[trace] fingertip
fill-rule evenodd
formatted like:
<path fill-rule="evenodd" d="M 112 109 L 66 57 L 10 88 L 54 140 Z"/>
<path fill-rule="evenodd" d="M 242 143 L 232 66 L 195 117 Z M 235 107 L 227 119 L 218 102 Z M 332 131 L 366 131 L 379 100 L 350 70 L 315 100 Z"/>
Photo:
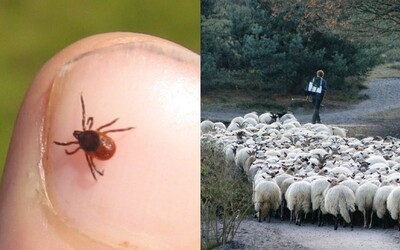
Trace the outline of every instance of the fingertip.
<path fill-rule="evenodd" d="M 12 231 L 6 234 L 0 233 L 0 247 L 9 246 L 19 233 L 31 232 L 24 242 L 20 242 L 21 249 L 31 246 L 40 246 L 44 249 L 58 248 L 64 244 L 76 246 L 95 246 L 99 249 L 122 245 L 134 248 L 138 246 L 189 249 L 198 248 L 200 240 L 199 199 L 199 130 L 197 125 L 200 109 L 200 84 L 199 57 L 193 53 L 160 39 L 141 35 L 117 33 L 98 36 L 81 41 L 64 50 L 47 63 L 37 76 L 26 97 L 16 125 L 10 149 L 0 197 L 0 216 L 7 216 L 13 223 L 0 222 L 0 232 L 8 228 Z M 97 183 L 92 176 L 82 151 L 70 156 L 57 142 L 73 139 L 72 132 L 81 127 L 81 101 L 86 101 L 86 110 L 93 117 L 96 125 L 104 124 L 116 117 L 121 117 L 114 128 L 130 128 L 126 133 L 116 133 L 112 135 L 117 147 L 117 153 L 108 161 L 94 161 L 105 176 L 97 175 Z M 89 48 L 99 49 L 98 53 L 90 53 Z M 137 41 L 141 45 L 132 47 Z M 116 44 L 119 49 L 112 50 Z"/>

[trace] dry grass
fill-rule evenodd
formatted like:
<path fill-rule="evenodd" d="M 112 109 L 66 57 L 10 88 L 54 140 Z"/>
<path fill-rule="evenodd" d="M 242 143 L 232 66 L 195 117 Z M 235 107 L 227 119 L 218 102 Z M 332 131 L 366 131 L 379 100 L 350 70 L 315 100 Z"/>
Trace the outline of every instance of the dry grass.
<path fill-rule="evenodd" d="M 370 73 L 366 79 L 366 81 L 369 81 L 384 78 L 395 78 L 400 77 L 400 63 L 395 63 L 388 63 L 375 67 Z"/>

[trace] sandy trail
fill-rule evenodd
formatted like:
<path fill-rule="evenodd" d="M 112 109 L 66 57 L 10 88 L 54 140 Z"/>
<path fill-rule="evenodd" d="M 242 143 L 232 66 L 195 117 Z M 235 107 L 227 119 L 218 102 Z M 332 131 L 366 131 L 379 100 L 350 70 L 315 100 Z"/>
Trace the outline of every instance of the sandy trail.
<path fill-rule="evenodd" d="M 387 79 L 380 79 L 374 80 L 368 83 L 368 89 L 364 90 L 361 94 L 365 94 L 369 96 L 369 99 L 363 101 L 355 105 L 350 106 L 345 109 L 331 109 L 322 107 L 320 112 L 322 121 L 325 124 L 344 124 L 348 125 L 355 124 L 363 124 L 368 123 L 365 119 L 367 116 L 397 108 L 400 108 L 400 78 L 389 78 Z M 213 121 L 219 121 L 228 122 L 237 116 L 242 116 L 247 112 L 242 110 L 226 111 L 216 111 L 202 110 L 202 119 L 209 119 Z M 302 109 L 297 109 L 292 112 L 302 124 L 310 122 L 312 114 L 312 110 L 306 111 Z"/>
<path fill-rule="evenodd" d="M 301 226 L 297 226 L 286 221 L 281 221 L 274 218 L 271 223 L 265 222 L 259 222 L 255 219 L 246 219 L 241 224 L 233 242 L 217 249 L 273 249 L 322 250 L 334 249 L 347 250 L 376 250 L 380 249 L 391 250 L 396 250 L 400 249 L 400 232 L 395 228 L 385 229 L 375 227 L 371 229 L 365 229 L 359 226 L 354 227 L 353 231 L 348 227 L 344 228 L 339 226 L 338 230 L 334 230 L 331 224 L 319 227 L 316 224 L 306 223 Z"/>

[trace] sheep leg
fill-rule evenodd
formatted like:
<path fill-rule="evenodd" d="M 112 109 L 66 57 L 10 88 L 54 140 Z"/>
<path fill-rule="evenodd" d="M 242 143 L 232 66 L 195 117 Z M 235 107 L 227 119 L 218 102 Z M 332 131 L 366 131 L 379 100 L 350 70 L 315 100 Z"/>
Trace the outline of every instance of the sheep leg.
<path fill-rule="evenodd" d="M 261 207 L 258 212 L 258 221 L 261 222 L 262 215 L 261 212 Z"/>
<path fill-rule="evenodd" d="M 339 218 L 338 220 L 338 215 L 336 215 L 335 218 L 334 230 L 337 230 L 338 226 L 338 222 Z"/>
<path fill-rule="evenodd" d="M 311 214 L 312 218 L 311 216 L 311 223 L 314 224 L 314 221 L 315 217 L 314 219 L 315 215 L 315 211 L 316 212 L 318 213 L 318 209 L 317 211 L 313 210 Z"/>
<path fill-rule="evenodd" d="M 370 213 L 371 213 L 370 220 L 369 229 L 373 228 L 372 227 L 373 217 L 373 210 L 371 210 Z"/>
<path fill-rule="evenodd" d="M 367 226 L 367 221 L 366 210 L 363 210 L 364 225 L 363 226 L 365 229 Z"/>
<path fill-rule="evenodd" d="M 296 225 L 301 226 L 302 213 L 300 210 L 297 214 L 296 212 Z"/>
<path fill-rule="evenodd" d="M 349 210 L 350 218 L 350 223 L 351 231 L 353 231 L 353 212 L 352 214 L 351 210 Z"/>
<path fill-rule="evenodd" d="M 321 225 L 321 210 L 319 209 L 317 210 L 318 216 L 317 214 L 318 218 L 318 227 L 322 226 Z"/>
<path fill-rule="evenodd" d="M 284 213 L 285 203 L 285 199 L 282 199 L 281 204 L 281 212 L 280 217 L 281 221 L 283 221 Z"/>
<path fill-rule="evenodd" d="M 318 209 L 318 227 L 320 227 L 322 223 L 321 222 L 321 215 L 322 213 L 320 209 Z"/>
<path fill-rule="evenodd" d="M 383 223 L 383 229 L 386 229 L 386 224 L 388 220 L 387 212 L 386 212 L 383 217 L 382 219 Z"/>
<path fill-rule="evenodd" d="M 304 212 L 300 212 L 299 215 L 299 224 L 297 225 L 301 226 L 302 218 L 303 217 L 302 214 Z M 305 213 L 304 218 L 306 215 Z"/>
<path fill-rule="evenodd" d="M 400 216 L 398 222 L 399 230 L 400 232 Z"/>

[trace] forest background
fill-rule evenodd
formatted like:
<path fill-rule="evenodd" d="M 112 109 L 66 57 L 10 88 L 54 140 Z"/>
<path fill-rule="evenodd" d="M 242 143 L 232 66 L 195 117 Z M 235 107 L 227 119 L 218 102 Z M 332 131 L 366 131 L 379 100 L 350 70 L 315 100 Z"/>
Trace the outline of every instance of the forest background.
<path fill-rule="evenodd" d="M 329 95 L 331 99 L 348 103 L 369 97 L 359 95 L 360 90 L 365 88 L 365 78 L 372 69 L 378 65 L 389 63 L 391 68 L 400 70 L 400 54 L 398 38 L 400 28 L 400 2 L 393 0 L 337 0 L 333 1 L 313 0 L 290 0 L 286 1 L 272 0 L 201 0 L 201 7 L 202 109 L 208 109 L 213 102 L 221 106 L 225 103 L 233 103 L 238 107 L 273 109 L 280 96 L 295 95 L 302 95 L 305 86 L 318 69 L 323 69 L 329 85 Z M 240 96 L 250 95 L 253 100 L 240 103 Z"/>

